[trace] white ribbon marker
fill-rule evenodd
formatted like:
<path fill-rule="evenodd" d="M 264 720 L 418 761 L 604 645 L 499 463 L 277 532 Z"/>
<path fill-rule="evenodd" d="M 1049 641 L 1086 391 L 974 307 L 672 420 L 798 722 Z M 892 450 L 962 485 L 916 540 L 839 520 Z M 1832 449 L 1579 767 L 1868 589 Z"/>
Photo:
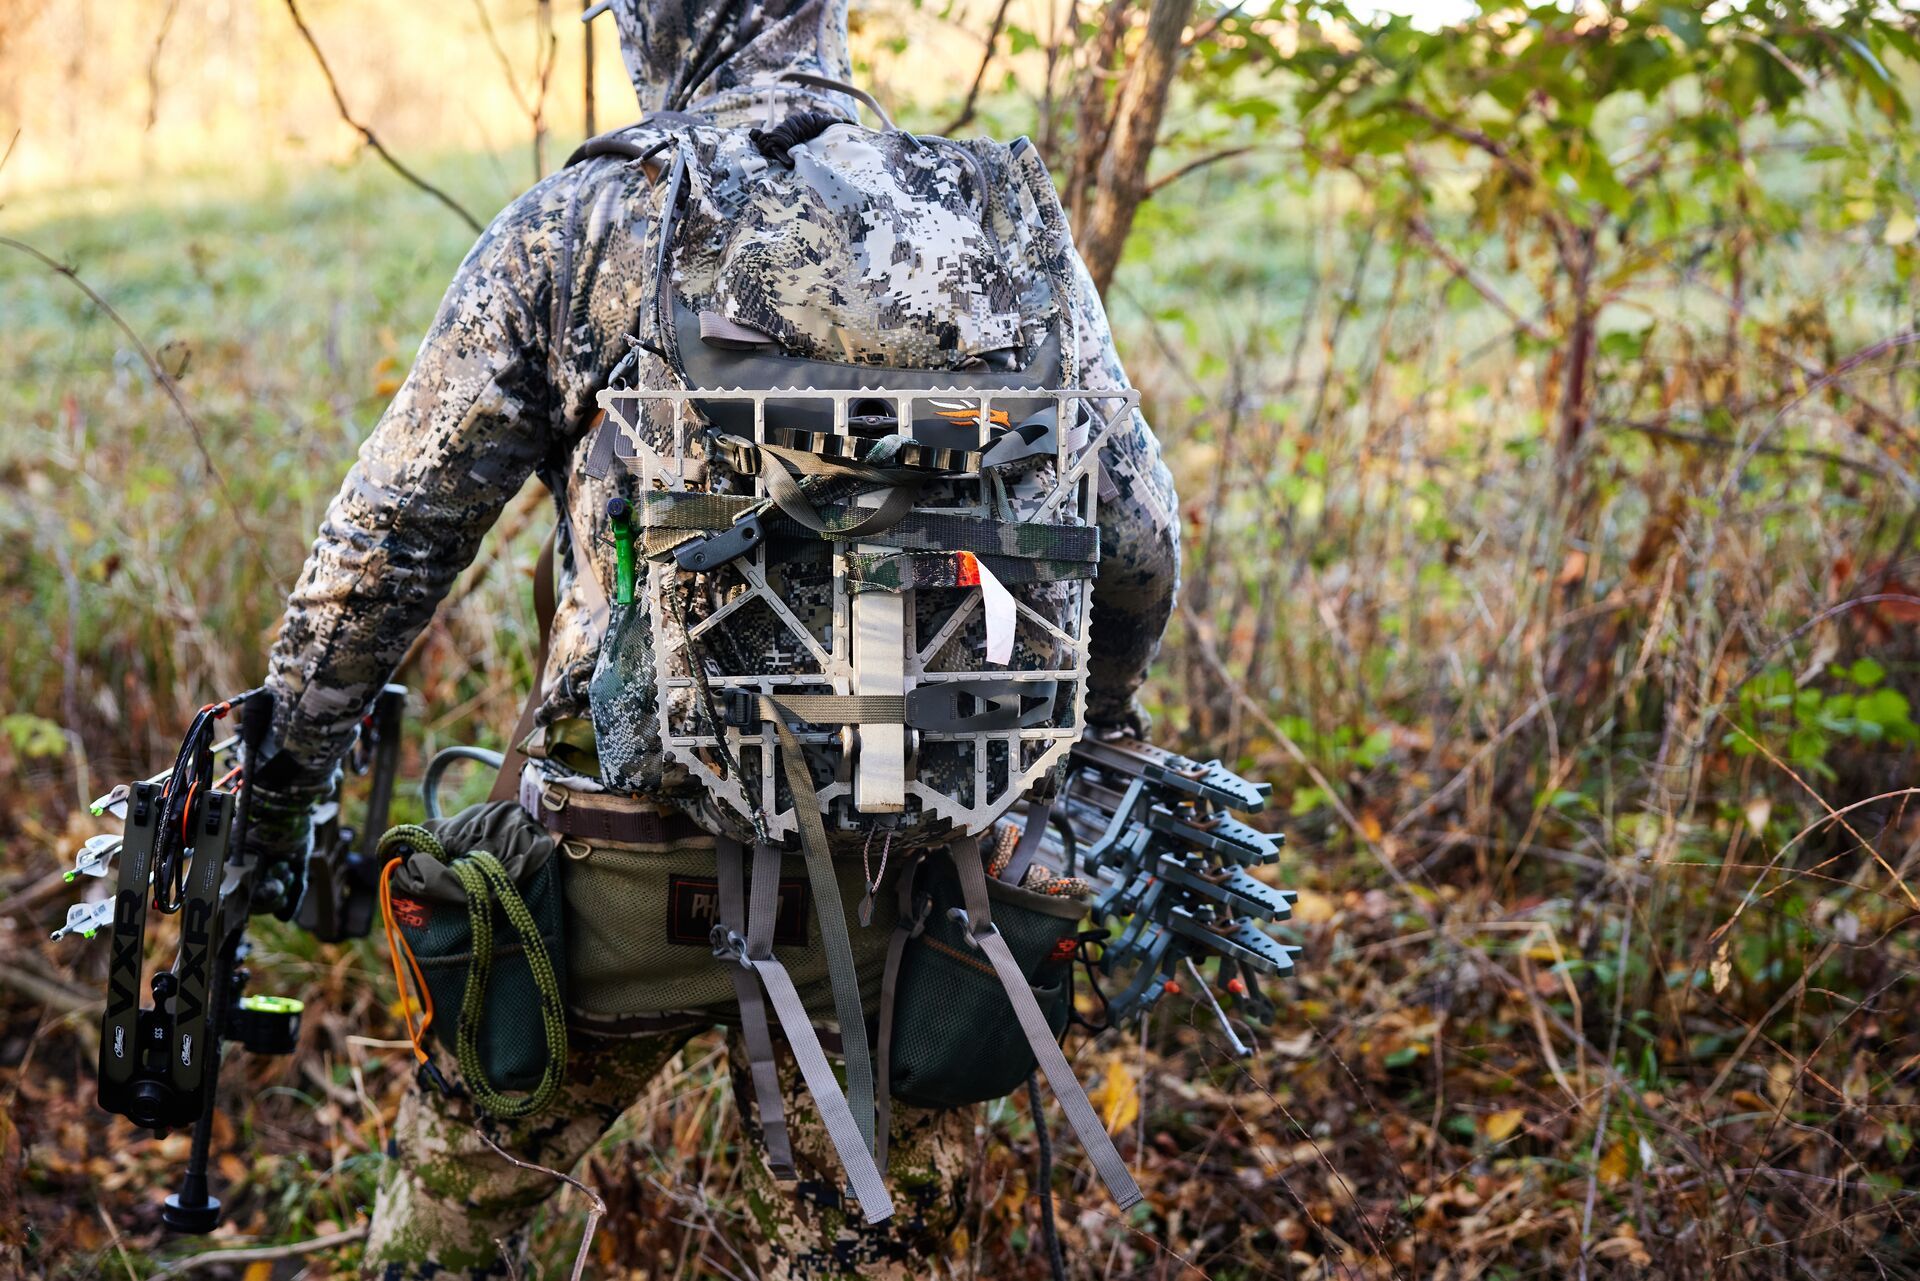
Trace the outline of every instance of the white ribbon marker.
<path fill-rule="evenodd" d="M 976 555 L 965 553 L 967 560 L 977 575 L 982 597 L 986 636 L 985 653 L 988 662 L 996 666 L 1007 666 L 1012 660 L 1017 612 L 1014 597 L 1010 591 Z"/>

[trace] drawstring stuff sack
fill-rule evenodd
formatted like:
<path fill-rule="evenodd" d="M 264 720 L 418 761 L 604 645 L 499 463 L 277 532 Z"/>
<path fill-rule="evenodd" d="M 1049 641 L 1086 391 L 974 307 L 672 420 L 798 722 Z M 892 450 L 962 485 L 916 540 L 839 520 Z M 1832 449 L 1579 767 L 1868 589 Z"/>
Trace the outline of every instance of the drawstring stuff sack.
<path fill-rule="evenodd" d="M 548 1107 L 558 1092 L 567 1059 L 563 898 L 555 839 L 515 802 L 495 802 L 470 808 L 448 819 L 395 827 L 381 839 L 380 903 L 415 1056 L 425 1073 L 440 1079 L 424 1043 L 429 1033 L 453 1051 L 466 1087 L 478 1109 L 502 1120 L 530 1116 Z M 416 1023 L 410 997 L 417 998 L 421 1018 Z"/>

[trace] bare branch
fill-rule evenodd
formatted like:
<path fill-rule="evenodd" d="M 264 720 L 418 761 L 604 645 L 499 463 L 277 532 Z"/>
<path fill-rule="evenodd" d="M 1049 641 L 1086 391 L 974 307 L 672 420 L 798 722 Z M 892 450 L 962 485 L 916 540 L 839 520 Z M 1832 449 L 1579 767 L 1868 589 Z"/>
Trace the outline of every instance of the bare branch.
<path fill-rule="evenodd" d="M 597 128 L 594 71 L 594 46 L 593 23 L 587 20 L 583 25 L 583 97 L 585 137 L 592 138 L 598 134 Z M 580 0 L 583 14 L 590 11 L 592 0 Z"/>
<path fill-rule="evenodd" d="M 286 0 L 286 6 L 293 21 L 312 53 L 326 81 L 342 120 L 361 135 L 366 143 L 391 168 L 405 180 L 435 198 L 459 217 L 478 235 L 483 229 L 482 224 L 452 197 L 408 168 L 387 149 L 369 127 L 355 119 L 348 108 L 338 84 L 315 38 L 299 13 L 295 0 Z"/>
<path fill-rule="evenodd" d="M 1650 437 L 1715 449 L 1730 450 L 1742 448 L 1742 443 L 1736 440 L 1677 430 L 1655 422 L 1617 417 L 1606 417 L 1599 420 L 1599 426 L 1621 428 Z M 1763 445 L 1755 452 L 1771 456 L 1807 458 L 1842 467 L 1873 478 L 1884 478 L 1886 469 L 1875 464 L 1854 459 L 1835 452 L 1809 448 L 1772 445 Z"/>
<path fill-rule="evenodd" d="M 37 956 L 31 953 L 21 953 L 14 961 L 0 968 L 0 986 L 5 986 L 63 1016 L 84 1015 L 97 1016 L 104 1004 L 100 993 L 80 989 L 44 969 Z"/>
<path fill-rule="evenodd" d="M 958 115 L 940 131 L 944 135 L 951 135 L 973 120 L 979 95 L 982 89 L 985 77 L 994 58 L 998 37 L 1002 31 L 1012 0 L 1002 0 L 987 34 L 982 58 Z"/>
<path fill-rule="evenodd" d="M 546 177 L 549 132 L 545 115 L 552 74 L 558 58 L 558 42 L 552 20 L 551 0 L 539 0 L 537 7 L 537 28 L 545 37 L 544 57 L 538 50 L 536 54 L 536 72 L 537 92 L 531 113 L 534 139 L 535 182 Z"/>
<path fill-rule="evenodd" d="M 571 1281 L 579 1281 L 583 1275 L 591 1244 L 600 1220 L 607 1212 L 607 1205 L 594 1189 L 568 1174 L 536 1163 L 517 1158 L 500 1146 L 482 1129 L 476 1128 L 474 1132 L 485 1144 L 504 1160 L 521 1169 L 545 1174 L 578 1190 L 589 1199 L 590 1207 L 571 1275 Z"/>
<path fill-rule="evenodd" d="M 283 1260 L 355 1243 L 366 1238 L 369 1225 L 361 1224 L 352 1228 L 298 1242 L 274 1246 L 247 1247 L 208 1251 L 188 1256 L 171 1263 L 154 1274 L 155 1281 L 182 1275 L 203 1268 L 237 1264 Z"/>
<path fill-rule="evenodd" d="M 1408 223 L 1408 231 L 1418 243 L 1437 258 L 1457 278 L 1465 282 L 1506 317 L 1518 329 L 1538 342 L 1550 342 L 1553 338 L 1537 322 L 1521 315 L 1492 285 L 1437 240 L 1423 219 L 1415 216 Z"/>
<path fill-rule="evenodd" d="M 474 8 L 479 19 L 485 39 L 500 65 L 506 83 L 524 113 L 532 116 L 534 111 L 518 84 L 510 60 L 497 36 L 484 0 L 473 0 Z"/>
<path fill-rule="evenodd" d="M 1166 187 L 1184 177 L 1215 163 L 1252 152 L 1256 148 L 1250 144 L 1226 149 L 1199 157 L 1184 164 L 1148 184 L 1143 198 L 1150 198 Z"/>
<path fill-rule="evenodd" d="M 1245 7 L 1244 0 L 1239 1 L 1223 10 L 1194 30 L 1183 42 L 1184 46 L 1190 49 L 1211 37 L 1224 23 L 1240 13 Z"/>
<path fill-rule="evenodd" d="M 1104 289 L 1111 281 L 1139 205 L 1146 193 L 1146 174 L 1178 69 L 1185 53 L 1180 40 L 1194 9 L 1195 0 L 1151 0 L 1140 48 L 1129 55 L 1126 74 L 1116 98 L 1110 131 L 1101 143 L 1099 156 L 1093 167 L 1094 187 L 1075 237 L 1095 288 Z"/>
<path fill-rule="evenodd" d="M 160 89 L 158 77 L 159 64 L 165 44 L 178 9 L 179 0 L 169 0 L 161 19 L 149 57 L 146 70 L 146 78 L 149 98 L 145 129 L 150 132 L 156 124 Z"/>
<path fill-rule="evenodd" d="M 66 278 L 92 301 L 115 325 L 135 348 L 155 382 L 159 384 L 190 431 L 203 463 L 260 566 L 272 579 L 273 571 L 265 556 L 258 536 L 215 462 L 200 425 L 188 407 L 174 379 L 166 373 L 146 344 L 122 316 L 69 265 L 59 262 L 27 243 L 0 235 L 0 244 L 31 257 L 53 272 Z"/>

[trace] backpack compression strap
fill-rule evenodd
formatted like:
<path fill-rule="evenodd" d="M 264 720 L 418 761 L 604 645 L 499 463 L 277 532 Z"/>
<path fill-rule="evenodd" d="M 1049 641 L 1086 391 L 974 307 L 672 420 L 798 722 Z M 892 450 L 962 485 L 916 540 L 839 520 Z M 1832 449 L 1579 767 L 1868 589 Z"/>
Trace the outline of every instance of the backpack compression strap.
<path fill-rule="evenodd" d="M 947 847 L 956 870 L 967 907 L 951 909 L 966 931 L 967 940 L 990 961 L 1013 1007 L 1021 1027 L 1063 1111 L 1100 1176 L 1120 1208 L 1126 1210 L 1144 1198 L 1072 1070 L 1035 999 L 1027 979 L 1006 942 L 992 922 L 986 881 L 977 837 L 966 837 Z"/>
<path fill-rule="evenodd" d="M 715 947 L 715 955 L 749 969 L 759 980 L 779 1022 L 865 1219 L 876 1224 L 892 1216 L 893 1206 L 866 1137 L 836 1079 L 805 1008 L 783 963 L 772 954 L 771 941 L 778 908 L 781 850 L 763 844 L 755 847 L 746 939 L 723 927 Z M 723 873 L 737 894 L 744 862 L 744 848 L 739 842 L 720 837 L 717 852 L 722 869 L 731 861 L 734 869 Z M 842 1041 L 851 1081 L 856 1048 L 865 1060 L 864 1018 L 857 1015 L 853 1022 L 842 1022 Z M 761 1101 L 763 1132 L 766 1128 L 768 1088 L 761 1084 L 764 1073 L 756 1060 L 753 1068 L 757 1098 Z M 758 1040 L 769 1072 L 772 1066 L 770 1040 L 750 1033 L 749 1054 L 754 1057 L 753 1040 Z M 757 991 L 751 1001 L 742 999 L 743 1019 L 750 1022 L 759 1003 Z M 829 868 L 828 894 L 832 903 L 838 904 L 838 888 Z M 823 939 L 830 936 L 824 910 L 821 920 Z M 777 1082 L 770 1082 L 772 1097 L 778 1098 Z M 823 901 L 815 881 L 815 903 Z M 758 1020 L 765 1029 L 763 1009 Z"/>
<path fill-rule="evenodd" d="M 742 1018 L 742 1029 L 767 1162 L 776 1179 L 788 1180 L 796 1177 L 775 1064 L 765 1001 L 754 970 L 746 964 L 729 966 Z M 715 839 L 721 941 L 730 960 L 732 948 L 726 934 L 745 939 L 746 954 L 771 957 L 770 937 L 764 938 L 750 928 L 745 887 L 745 851 L 739 842 L 723 837 Z M 754 921 L 770 933 L 772 921 Z"/>

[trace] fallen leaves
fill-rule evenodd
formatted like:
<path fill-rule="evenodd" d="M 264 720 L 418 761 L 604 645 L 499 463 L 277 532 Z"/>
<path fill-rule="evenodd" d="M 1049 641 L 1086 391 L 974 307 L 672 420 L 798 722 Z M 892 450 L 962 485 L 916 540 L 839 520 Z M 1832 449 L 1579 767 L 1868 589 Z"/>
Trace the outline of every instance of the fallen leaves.
<path fill-rule="evenodd" d="M 1490 1142 L 1496 1144 L 1503 1143 L 1514 1135 L 1525 1120 L 1525 1109 L 1513 1108 L 1496 1112 L 1485 1118 L 1484 1125 L 1484 1133 Z"/>
<path fill-rule="evenodd" d="M 1104 1059 L 1101 1082 L 1090 1098 L 1108 1133 L 1116 1135 L 1133 1125 L 1139 1117 L 1140 1103 L 1138 1084 L 1127 1062 L 1128 1050 L 1115 1050 Z"/>

